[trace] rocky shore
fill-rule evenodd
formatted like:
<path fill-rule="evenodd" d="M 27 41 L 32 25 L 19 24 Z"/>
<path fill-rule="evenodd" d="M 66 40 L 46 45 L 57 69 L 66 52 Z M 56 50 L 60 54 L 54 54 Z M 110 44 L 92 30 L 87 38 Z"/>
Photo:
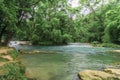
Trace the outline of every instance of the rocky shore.
<path fill-rule="evenodd" d="M 78 74 L 81 80 L 120 80 L 120 69 L 117 69 L 107 68 L 102 71 L 94 70 L 85 70 L 78 73 L 80 74 Z"/>

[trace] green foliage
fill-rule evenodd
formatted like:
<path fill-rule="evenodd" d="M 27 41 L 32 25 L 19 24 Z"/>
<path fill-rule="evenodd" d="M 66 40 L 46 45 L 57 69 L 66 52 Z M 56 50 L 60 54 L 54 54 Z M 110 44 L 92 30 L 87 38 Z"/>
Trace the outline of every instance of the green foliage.
<path fill-rule="evenodd" d="M 99 42 L 97 41 L 93 41 L 92 44 L 94 46 L 98 46 Z"/>
<path fill-rule="evenodd" d="M 115 1 L 111 1 L 110 3 L 106 5 L 104 3 L 103 6 L 99 7 L 95 10 L 94 10 L 92 5 L 88 5 L 89 8 L 93 10 L 92 11 L 90 14 L 80 17 L 82 16 L 78 17 L 77 18 L 74 22 L 75 22 L 74 25 L 75 25 L 77 29 L 77 34 L 74 36 L 78 35 L 77 36 L 79 39 L 79 41 L 84 42 L 92 42 L 94 44 L 94 41 L 96 42 L 96 41 L 99 43 L 95 43 L 96 44 L 103 42 L 107 42 L 112 43 L 120 44 L 120 25 L 119 27 L 120 16 L 119 17 L 120 10 L 119 3 L 118 3 Z M 83 3 L 87 1 L 87 2 L 90 2 L 86 0 L 86 1 L 83 1 L 81 0 Z M 98 3 L 94 3 L 95 6 Z M 99 1 L 98 2 L 99 4 Z"/>
<path fill-rule="evenodd" d="M 117 5 L 113 5 L 114 8 L 110 10 L 108 10 L 108 12 L 106 14 L 106 24 L 105 22 L 106 26 L 104 39 L 104 42 L 108 42 L 115 43 L 119 44 L 120 42 L 120 14 L 119 16 L 120 9 L 119 4 L 115 4 Z"/>
<path fill-rule="evenodd" d="M 97 1 L 91 0 L 79 0 L 81 4 L 78 8 L 71 8 L 68 4 L 66 0 L 54 0 L 56 1 L 48 0 L 0 0 L 0 42 L 4 41 L 4 43 L 8 43 L 10 39 L 21 40 L 28 40 L 32 42 L 33 44 L 42 45 L 55 45 L 66 44 L 69 42 L 91 42 L 96 41 L 101 43 L 104 42 L 109 42 L 119 44 L 120 42 L 120 15 L 119 17 L 120 10 L 119 1 L 115 0 L 109 2 L 111 3 L 107 4 L 101 4 L 103 5 L 94 9 L 94 6 L 96 6 L 102 1 L 100 0 L 95 0 Z M 90 14 L 85 15 L 79 14 L 79 13 L 84 6 L 85 6 L 91 10 Z M 77 17 L 74 19 L 75 15 Z M 92 2 L 93 4 L 90 3 Z"/>
<path fill-rule="evenodd" d="M 17 58 L 19 53 L 15 50 L 12 50 L 7 53 L 14 59 L 16 59 Z"/>
<path fill-rule="evenodd" d="M 33 44 L 37 44 L 39 39 L 39 36 L 38 36 L 34 34 L 32 37 L 32 42 Z"/>
<path fill-rule="evenodd" d="M 15 62 L 11 63 L 8 63 L 1 67 L 0 68 L 2 70 L 8 71 L 6 73 L 0 76 L 0 80 L 28 80 L 24 77 L 26 76 L 23 76 L 23 75 L 25 71 L 24 72 L 25 68 L 19 66 L 21 65 L 18 63 L 13 63 Z"/>
<path fill-rule="evenodd" d="M 9 61 L 5 59 L 0 57 L 0 62 L 4 62 Z"/>
<path fill-rule="evenodd" d="M 31 8 L 34 4 L 35 6 L 34 2 L 36 3 L 37 0 L 24 0 L 26 1 L 20 0 L 15 1 L 17 0 L 8 0 L 10 1 L 6 0 L 1 0 L 0 3 L 0 44 L 3 40 L 5 44 L 6 44 L 6 46 L 9 41 L 10 40 L 14 37 L 12 36 L 15 36 L 16 32 L 20 32 L 20 29 L 26 25 L 22 26 L 20 26 L 27 23 L 24 23 L 26 18 L 28 18 L 27 12 L 28 14 L 29 12 L 29 16 L 32 12 L 31 11 L 32 8 Z M 21 36 L 20 34 L 19 36 Z"/>
<path fill-rule="evenodd" d="M 54 45 L 67 44 L 70 38 L 73 38 L 69 36 L 73 35 L 69 32 L 73 32 L 71 30 L 75 27 L 73 27 L 69 24 L 70 20 L 69 16 L 68 15 L 65 11 L 66 10 L 61 7 L 66 5 L 66 2 L 63 0 L 60 1 L 58 0 L 52 3 L 48 1 L 43 1 L 39 2 L 38 8 L 36 12 L 35 11 L 34 20 L 32 21 L 33 24 L 33 21 L 34 21 L 34 25 L 30 27 L 33 27 L 30 32 L 32 32 L 31 36 L 27 35 L 29 36 L 26 35 L 27 38 L 32 41 L 33 44 L 46 45 L 44 44 L 48 45 L 52 45 L 52 44 Z M 58 8 L 61 8 L 61 10 L 56 9 Z M 29 31 L 26 31 L 26 33 L 29 33 Z"/>
<path fill-rule="evenodd" d="M 120 45 L 115 44 L 111 43 L 104 43 L 103 42 L 102 47 L 111 47 L 116 48 L 120 48 Z"/>
<path fill-rule="evenodd" d="M 64 34 L 62 38 L 63 38 L 63 43 L 66 44 L 71 41 L 71 36 L 68 34 Z"/>
<path fill-rule="evenodd" d="M 62 43 L 62 38 L 61 31 L 60 30 L 56 30 L 54 29 L 51 34 L 53 41 L 53 43 L 60 44 L 58 43 Z"/>

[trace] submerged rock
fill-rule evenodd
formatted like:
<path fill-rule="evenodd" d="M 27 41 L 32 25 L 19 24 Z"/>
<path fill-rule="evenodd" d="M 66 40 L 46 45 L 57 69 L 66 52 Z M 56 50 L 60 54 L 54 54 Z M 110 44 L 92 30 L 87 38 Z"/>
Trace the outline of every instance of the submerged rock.
<path fill-rule="evenodd" d="M 34 54 L 38 53 L 43 54 L 54 54 L 56 52 L 50 51 L 46 51 L 36 50 L 30 51 L 24 50 L 20 50 L 18 51 L 22 54 Z"/>

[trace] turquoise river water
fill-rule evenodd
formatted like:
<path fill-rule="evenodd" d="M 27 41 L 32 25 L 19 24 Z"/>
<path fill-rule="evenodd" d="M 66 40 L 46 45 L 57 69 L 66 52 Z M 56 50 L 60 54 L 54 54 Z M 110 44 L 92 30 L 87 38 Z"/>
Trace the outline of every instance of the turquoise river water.
<path fill-rule="evenodd" d="M 52 51 L 56 54 L 24 54 L 20 56 L 20 58 L 27 68 L 26 71 L 28 77 L 33 78 L 37 78 L 37 80 L 79 80 L 78 75 L 77 75 L 80 71 L 88 69 L 95 70 L 100 70 L 109 65 L 115 63 L 120 62 L 120 57 L 119 59 L 120 54 L 119 53 L 107 52 L 110 50 L 115 50 L 112 48 L 96 47 L 88 46 L 90 45 L 70 44 L 72 45 L 60 46 L 19 46 L 21 45 L 16 46 L 17 49 L 34 50 Z"/>

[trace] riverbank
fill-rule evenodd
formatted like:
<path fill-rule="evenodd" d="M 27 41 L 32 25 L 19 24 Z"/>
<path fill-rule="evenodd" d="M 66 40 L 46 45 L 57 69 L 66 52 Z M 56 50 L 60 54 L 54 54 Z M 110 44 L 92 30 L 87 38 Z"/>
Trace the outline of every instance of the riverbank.
<path fill-rule="evenodd" d="M 24 74 L 25 74 L 25 66 L 21 63 L 22 62 L 18 60 L 18 53 L 15 49 L 6 47 L 1 47 L 0 50 L 0 80 L 27 80 L 27 79 Z"/>
<path fill-rule="evenodd" d="M 0 50 L 0 80 L 38 80 L 35 78 L 28 77 L 28 74 L 26 72 L 26 66 L 19 60 L 19 56 L 22 54 L 38 54 L 38 53 L 41 54 L 47 54 L 48 53 L 52 54 L 55 52 L 47 51 L 49 52 L 45 51 L 40 51 L 36 50 L 32 51 L 24 51 L 26 50 L 22 51 L 24 50 L 20 51 L 17 51 L 13 48 L 5 47 L 1 47 Z M 20 54 L 18 53 L 22 53 Z"/>

